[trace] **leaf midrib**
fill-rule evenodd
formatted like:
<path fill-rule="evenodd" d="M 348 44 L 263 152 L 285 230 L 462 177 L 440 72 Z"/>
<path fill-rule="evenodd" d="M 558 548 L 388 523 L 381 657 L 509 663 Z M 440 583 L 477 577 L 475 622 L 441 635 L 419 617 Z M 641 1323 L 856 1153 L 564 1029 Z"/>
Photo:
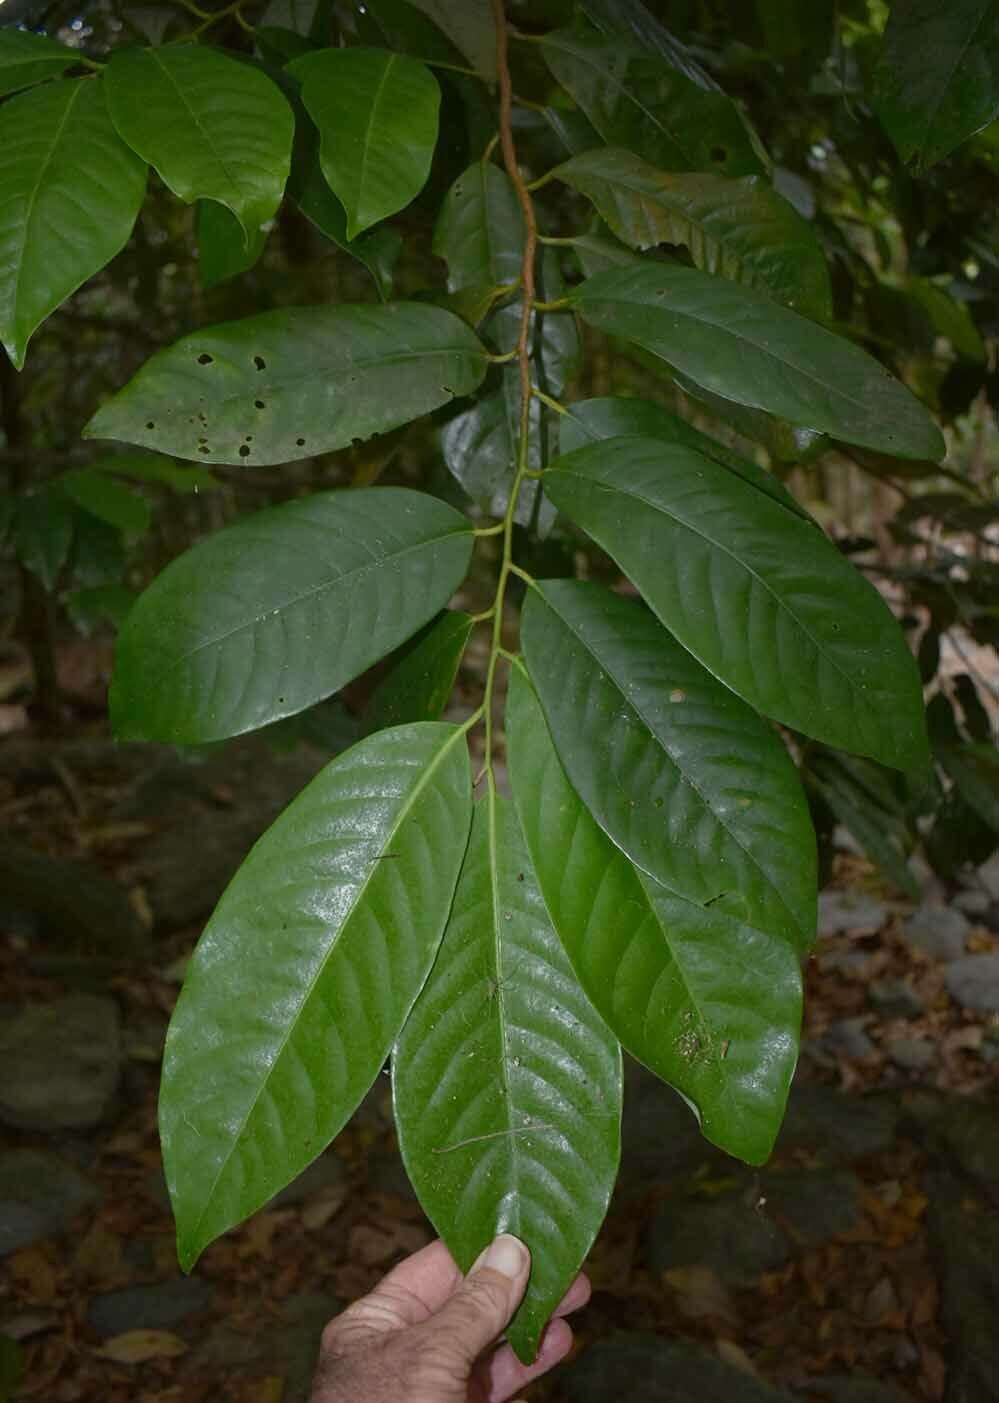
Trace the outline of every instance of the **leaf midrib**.
<path fill-rule="evenodd" d="M 204 126 L 198 114 L 189 101 L 179 83 L 164 63 L 158 49 L 149 49 L 145 51 L 154 60 L 167 83 L 172 86 L 179 101 L 186 110 L 194 126 L 237 198 L 242 194 L 244 202 L 253 196 L 253 189 L 246 190 L 230 171 L 224 159 L 213 143 L 209 129 Z M 242 215 L 235 215 L 242 225 Z M 246 232 L 244 225 L 244 237 Z"/>
<path fill-rule="evenodd" d="M 22 236 L 15 269 L 11 296 L 13 331 L 17 329 L 20 286 L 28 240 L 28 230 L 34 215 L 34 210 L 47 172 L 54 162 L 62 139 L 65 126 L 83 88 L 82 80 L 67 95 L 65 110 L 52 139 L 48 152 L 39 166 L 34 184 L 29 193 L 27 206 L 22 224 Z"/>
<path fill-rule="evenodd" d="M 342 921 L 317 971 L 306 987 L 294 1018 L 290 1019 L 267 1072 L 263 1077 L 244 1116 L 240 1120 L 236 1132 L 232 1134 L 230 1148 L 224 1157 L 206 1196 L 202 1210 L 193 1226 L 191 1235 L 194 1240 L 200 1239 L 200 1228 L 211 1207 L 215 1193 L 262 1095 L 279 1065 L 283 1053 L 330 960 L 339 946 L 347 929 L 379 868 L 378 855 L 370 860 L 368 873 L 358 888 L 356 897 Z M 417 779 L 412 790 L 399 810 L 396 820 L 386 833 L 382 848 L 387 848 L 414 807 L 416 802 L 455 744 L 464 739 L 464 730 L 455 726 L 454 732 L 444 743 Z"/>
<path fill-rule="evenodd" d="M 497 818 L 497 796 L 493 779 L 490 771 L 486 802 L 488 806 L 487 818 L 488 852 L 494 962 L 496 974 L 496 987 L 494 995 L 500 1044 L 500 1059 L 502 1095 L 506 1116 L 511 1183 L 519 1201 L 519 1150 L 515 1130 L 509 1072 L 508 1022 L 505 1005 L 505 984 L 501 932 L 502 915 L 498 873 Z"/>
<path fill-rule="evenodd" d="M 609 664 L 600 656 L 574 625 L 542 594 L 544 601 L 577 639 L 618 692 L 625 706 L 637 715 L 648 732 L 669 761 L 677 775 L 690 786 L 707 812 L 745 855 L 786 912 L 794 927 L 807 939 L 807 935 L 797 917 L 788 905 L 776 883 L 763 868 L 755 855 L 717 812 L 711 802 L 697 783 L 675 758 L 665 740 L 660 736 L 646 716 L 643 709 L 622 688 Z M 692 905 L 699 905 L 684 893 L 677 893 L 679 899 L 690 901 Z"/>
<path fill-rule="evenodd" d="M 348 240 L 357 237 L 359 232 L 356 225 L 361 212 L 368 160 L 373 140 L 372 134 L 387 81 L 392 70 L 399 58 L 397 54 L 389 54 L 384 66 L 372 99 L 362 145 L 361 160 L 358 174 L 355 210 L 355 218 L 352 222 L 348 216 L 348 224 L 355 223 L 353 233 L 348 226 Z"/>

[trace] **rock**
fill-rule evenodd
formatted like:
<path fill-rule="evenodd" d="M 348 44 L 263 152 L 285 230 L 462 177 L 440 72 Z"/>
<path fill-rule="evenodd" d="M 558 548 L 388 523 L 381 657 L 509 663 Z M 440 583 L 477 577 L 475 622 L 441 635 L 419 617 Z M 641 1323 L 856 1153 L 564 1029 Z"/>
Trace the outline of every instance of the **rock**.
<path fill-rule="evenodd" d="M 888 1043 L 886 1049 L 889 1059 L 900 1069 L 917 1073 L 927 1072 L 938 1061 L 938 1050 L 934 1044 L 923 1038 L 899 1038 Z"/>
<path fill-rule="evenodd" d="M 977 870 L 978 881 L 989 893 L 994 901 L 999 901 L 999 853 L 995 853 Z"/>
<path fill-rule="evenodd" d="M 0 1064 L 4 1072 L 0 1085 L 0 1120 L 18 1128 L 45 1131 L 90 1128 L 101 1122 L 118 1089 L 122 1064 L 118 1007 L 113 999 L 78 993 L 51 1004 L 25 1006 L 16 1017 L 0 1026 Z"/>
<path fill-rule="evenodd" d="M 887 978 L 871 981 L 867 991 L 869 1001 L 879 1014 L 887 1018 L 917 1018 L 924 1012 L 924 1004 L 908 980 L 902 979 Z"/>
<path fill-rule="evenodd" d="M 78 1213 L 99 1203 L 101 1196 L 98 1187 L 54 1154 L 33 1149 L 14 1149 L 0 1155 L 0 1257 L 60 1230 Z"/>
<path fill-rule="evenodd" d="M 629 1059 L 626 1064 L 624 1107 L 622 1125 L 621 1184 L 626 1189 L 639 1184 L 673 1179 L 691 1174 L 705 1166 L 735 1166 L 735 1161 L 706 1141 L 691 1110 L 677 1093 L 652 1073 Z"/>
<path fill-rule="evenodd" d="M 952 905 L 970 917 L 981 917 L 988 911 L 992 904 L 993 899 L 989 892 L 979 889 L 971 889 L 958 892 L 953 899 Z"/>
<path fill-rule="evenodd" d="M 943 962 L 959 959 L 964 954 L 966 939 L 971 926 L 962 912 L 951 907 L 922 905 L 903 926 L 903 933 L 910 944 L 933 958 Z"/>
<path fill-rule="evenodd" d="M 243 1333 L 227 1323 L 214 1326 L 185 1363 L 186 1368 L 199 1374 L 205 1372 L 225 1377 L 230 1387 L 249 1376 L 282 1376 L 281 1403 L 308 1403 L 322 1330 L 339 1309 L 339 1302 L 333 1296 L 300 1294 L 287 1297 L 280 1305 L 282 1319 L 251 1334 Z"/>
<path fill-rule="evenodd" d="M 818 900 L 818 932 L 820 937 L 840 934 L 847 931 L 878 931 L 887 920 L 887 910 L 883 904 L 861 893 L 836 889 L 820 892 Z"/>
<path fill-rule="evenodd" d="M 894 1142 L 899 1112 L 893 1100 L 882 1096 L 849 1096 L 825 1086 L 796 1082 L 792 1086 L 784 1123 L 777 1144 L 777 1152 L 782 1154 L 795 1149 L 804 1150 L 827 1166 L 847 1164 L 886 1149 Z"/>
<path fill-rule="evenodd" d="M 648 1233 L 646 1251 L 649 1264 L 657 1273 L 679 1267 L 702 1266 L 711 1270 L 723 1284 L 735 1288 L 753 1287 L 763 1272 L 777 1270 L 785 1264 L 791 1255 L 788 1241 L 768 1215 L 757 1207 L 754 1195 L 733 1191 L 705 1201 L 666 1201 L 655 1213 Z"/>
<path fill-rule="evenodd" d="M 766 1199 L 764 1212 L 787 1233 L 796 1246 L 810 1250 L 853 1228 L 861 1218 L 860 1180 L 849 1170 L 789 1170 L 767 1172 L 763 1178 L 761 1192 Z"/>
<path fill-rule="evenodd" d="M 910 1403 L 909 1397 L 890 1384 L 860 1375 L 846 1376 L 828 1376 L 809 1379 L 803 1390 L 809 1395 L 816 1395 L 833 1403 Z"/>
<path fill-rule="evenodd" d="M 345 1184 L 347 1177 L 346 1167 L 335 1151 L 328 1150 L 316 1159 L 288 1185 L 275 1196 L 267 1206 L 271 1209 L 280 1209 L 300 1204 L 317 1194 Z"/>
<path fill-rule="evenodd" d="M 878 1049 L 865 1031 L 870 1016 L 861 1016 L 844 1019 L 832 1024 L 821 1036 L 806 1040 L 803 1050 L 821 1064 L 835 1066 L 840 1057 L 861 1060 L 873 1056 Z"/>
<path fill-rule="evenodd" d="M 949 964 L 945 972 L 945 982 L 951 997 L 963 1008 L 979 1012 L 994 1013 L 999 1012 L 999 953 L 968 955 Z"/>
<path fill-rule="evenodd" d="M 957 1096 L 941 1096 L 929 1091 L 921 1091 L 906 1099 L 904 1106 L 905 1119 L 929 1145 L 939 1159 L 951 1166 L 955 1164 L 989 1196 L 999 1204 L 999 1116 L 993 1103 Z"/>
<path fill-rule="evenodd" d="M 999 1307 L 999 1216 L 968 1201 L 963 1184 L 946 1175 L 932 1176 L 926 1188 L 930 1203 L 928 1222 L 931 1245 L 940 1269 L 940 1295 L 943 1323 L 950 1342 L 945 1399 L 949 1403 L 996 1403 L 996 1382 L 999 1378 L 999 1332 L 995 1329 Z"/>
<path fill-rule="evenodd" d="M 136 959 L 147 957 L 150 947 L 149 934 L 142 925 L 124 890 L 100 871 L 83 862 L 58 860 L 15 843 L 6 834 L 0 849 L 0 890 L 4 915 L 8 909 L 30 916 L 39 936 L 58 947 L 81 946 Z"/>
<path fill-rule="evenodd" d="M 135 1329 L 170 1329 L 189 1316 L 207 1309 L 214 1295 L 214 1288 L 206 1282 L 190 1276 L 155 1284 L 135 1286 L 95 1296 L 88 1305 L 86 1316 L 87 1324 L 99 1336 L 106 1338 Z"/>
<path fill-rule="evenodd" d="M 863 976 L 871 958 L 871 952 L 860 949 L 824 951 L 816 957 L 817 966 L 822 973 L 832 972 L 841 974 L 847 978 L 859 978 Z"/>
<path fill-rule="evenodd" d="M 601 1340 L 581 1353 L 562 1373 L 560 1381 L 567 1403 L 603 1403 L 616 1398 L 627 1398 L 628 1403 L 746 1403 L 788 1403 L 788 1396 L 710 1353 L 692 1345 L 667 1340 L 653 1334 L 622 1332 Z"/>

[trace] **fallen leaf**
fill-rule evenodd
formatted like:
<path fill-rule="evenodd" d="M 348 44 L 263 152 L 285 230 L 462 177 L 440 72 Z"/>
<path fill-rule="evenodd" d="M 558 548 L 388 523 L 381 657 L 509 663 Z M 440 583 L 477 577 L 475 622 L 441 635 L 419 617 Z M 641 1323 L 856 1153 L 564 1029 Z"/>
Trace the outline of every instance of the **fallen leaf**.
<path fill-rule="evenodd" d="M 716 1352 L 722 1360 L 750 1376 L 757 1379 L 760 1377 L 751 1359 L 741 1347 L 734 1341 L 726 1339 L 716 1339 L 715 1344 Z"/>
<path fill-rule="evenodd" d="M 188 1345 L 175 1334 L 167 1331 L 150 1329 L 135 1329 L 116 1336 L 108 1340 L 105 1345 L 94 1351 L 98 1356 L 125 1364 L 137 1364 L 156 1359 L 174 1358 L 187 1352 Z"/>
<path fill-rule="evenodd" d="M 49 1304 L 55 1299 L 57 1292 L 56 1275 L 54 1267 L 39 1247 L 27 1247 L 13 1253 L 9 1259 L 9 1267 L 22 1293 L 29 1301 L 41 1304 Z"/>
<path fill-rule="evenodd" d="M 310 1231 L 315 1231 L 325 1226 L 341 1209 L 349 1195 L 349 1186 L 345 1184 L 333 1184 L 312 1196 L 302 1208 L 301 1217 L 303 1226 Z"/>
<path fill-rule="evenodd" d="M 703 1265 L 691 1265 L 664 1270 L 661 1277 L 675 1294 L 677 1307 L 683 1315 L 690 1319 L 712 1318 L 733 1325 L 739 1324 L 739 1317 L 728 1291 L 714 1272 Z"/>

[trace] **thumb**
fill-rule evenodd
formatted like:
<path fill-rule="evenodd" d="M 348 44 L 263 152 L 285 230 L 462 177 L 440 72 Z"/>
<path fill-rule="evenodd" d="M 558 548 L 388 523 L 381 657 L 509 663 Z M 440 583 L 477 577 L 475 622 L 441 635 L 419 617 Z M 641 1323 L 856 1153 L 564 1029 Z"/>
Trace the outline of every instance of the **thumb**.
<path fill-rule="evenodd" d="M 428 1324 L 427 1328 L 461 1356 L 464 1363 L 470 1365 L 502 1333 L 525 1293 L 530 1270 L 530 1254 L 526 1246 L 514 1236 L 505 1234 L 496 1238 L 475 1262 L 463 1282 Z"/>

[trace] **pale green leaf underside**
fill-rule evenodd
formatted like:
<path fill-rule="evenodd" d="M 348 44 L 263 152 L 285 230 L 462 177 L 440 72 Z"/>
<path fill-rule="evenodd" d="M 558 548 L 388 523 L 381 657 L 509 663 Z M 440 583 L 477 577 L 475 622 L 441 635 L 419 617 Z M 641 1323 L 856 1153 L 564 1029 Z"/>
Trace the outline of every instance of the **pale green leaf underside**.
<path fill-rule="evenodd" d="M 396 427 L 478 388 L 487 368 L 487 353 L 472 331 L 455 316 L 439 308 L 417 303 L 396 303 L 386 306 L 352 305 L 283 309 L 197 331 L 151 357 L 134 378 L 100 409 L 84 430 L 87 437 L 121 439 L 194 461 L 255 465 L 282 463 L 338 449 Z"/>
<path fill-rule="evenodd" d="M 816 908 L 816 854 L 808 809 L 794 765 L 773 729 L 692 657 L 644 608 L 591 583 L 547 580 L 529 593 L 521 626 L 525 659 L 568 779 L 606 833 L 634 863 L 674 894 L 786 940 L 803 952 L 814 939 Z"/>
<path fill-rule="evenodd" d="M 107 71 L 110 113 L 122 138 L 156 169 L 166 185 L 187 204 L 200 199 L 214 199 L 229 209 L 241 225 L 248 245 L 263 223 L 274 215 L 282 196 L 289 169 L 294 125 L 291 107 L 274 83 L 260 70 L 203 45 L 170 45 L 155 49 L 116 49 Z"/>
<path fill-rule="evenodd" d="M 585 991 L 626 1049 L 684 1095 L 696 1109 L 704 1136 L 731 1154 L 755 1164 L 766 1161 L 779 1128 L 796 1060 L 801 1012 L 801 978 L 796 953 L 788 942 L 671 894 L 638 872 L 593 820 L 565 776 L 547 729 L 541 707 L 521 668 L 512 674 L 506 724 L 513 793 L 545 903 Z"/>
<path fill-rule="evenodd" d="M 320 134 L 320 162 L 325 178 L 347 212 L 347 238 L 352 240 L 367 228 L 410 204 L 426 182 L 437 138 L 440 91 L 435 78 L 424 65 L 408 57 L 382 50 L 352 47 L 347 49 L 326 49 L 297 58 L 287 67 L 302 83 L 302 99 Z"/>
<path fill-rule="evenodd" d="M 438 499 L 402 488 L 367 488 L 316 495 L 262 511 L 211 536 L 172 562 L 138 600 L 118 641 L 110 703 L 116 735 L 194 744 L 235 735 L 296 713 L 328 696 L 398 646 L 444 606 L 465 575 L 473 546 L 468 521 Z"/>
<path fill-rule="evenodd" d="M 471 807 L 471 778 L 465 735 L 452 725 L 424 724 L 391 729 L 361 742 L 328 765 L 260 839 L 224 894 L 193 955 L 167 1038 L 160 1103 L 160 1131 L 182 1265 L 188 1270 L 208 1243 L 264 1204 L 321 1152 L 353 1112 L 381 1067 L 430 968 L 445 924 L 467 839 Z"/>
<path fill-rule="evenodd" d="M 903 458 L 942 458 L 946 449 L 940 431 L 920 402 L 882 366 L 859 348 L 786 308 L 756 290 L 680 265 L 658 263 L 614 270 L 592 276 L 569 296 L 590 326 L 635 343 L 669 363 L 705 389 L 732 401 L 775 414 L 795 424 Z"/>
<path fill-rule="evenodd" d="M 687 246 L 697 268 L 757 288 L 805 315 L 823 319 L 831 316 L 831 289 L 825 260 L 812 226 L 758 175 L 736 180 L 709 173 L 669 173 L 658 170 L 626 150 L 607 148 L 578 155 L 552 173 L 591 200 L 614 233 L 632 248 L 647 249 L 663 243 Z"/>
<path fill-rule="evenodd" d="M 758 711 L 826 743 L 903 768 L 924 764 L 927 754 L 921 690 L 917 669 L 898 624 L 880 595 L 817 530 L 710 459 L 686 448 L 646 438 L 620 438 L 594 444 L 559 459 L 545 476 L 545 490 L 553 502 L 614 557 L 664 624 L 704 666 Z"/>
<path fill-rule="evenodd" d="M 15 367 L 22 367 L 28 341 L 38 325 L 83 283 L 115 256 L 127 242 L 145 193 L 146 167 L 119 139 L 106 110 L 103 79 L 59 80 L 5 102 L 0 110 L 0 188 L 4 193 L 0 214 L 0 338 Z"/>
<path fill-rule="evenodd" d="M 72 50 L 44 36 L 12 27 L 0 28 L 0 97 L 55 77 L 79 62 L 79 55 Z"/>
<path fill-rule="evenodd" d="M 464 1271 L 498 1232 L 513 1232 L 532 1249 L 532 1271 L 527 1294 L 506 1335 L 522 1360 L 533 1359 L 544 1326 L 581 1265 L 604 1216 L 616 1175 L 620 1145 L 621 1060 L 618 1046 L 583 994 L 548 919 L 512 806 L 491 793 L 476 807 L 469 846 L 448 925 L 433 970 L 399 1038 L 392 1063 L 395 1114 L 404 1161 L 425 1211 Z"/>

